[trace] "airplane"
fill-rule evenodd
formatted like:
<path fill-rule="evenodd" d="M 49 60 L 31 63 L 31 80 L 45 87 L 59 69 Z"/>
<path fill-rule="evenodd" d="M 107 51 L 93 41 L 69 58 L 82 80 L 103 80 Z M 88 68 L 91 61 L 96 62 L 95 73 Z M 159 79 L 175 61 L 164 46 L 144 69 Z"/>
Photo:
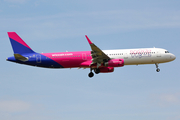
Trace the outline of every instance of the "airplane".
<path fill-rule="evenodd" d="M 109 73 L 113 72 L 115 67 L 122 67 L 125 65 L 129 65 L 150 64 L 155 64 L 156 66 L 156 71 L 159 72 L 158 64 L 172 61 L 176 59 L 176 56 L 168 51 L 164 49 L 160 48 L 148 48 L 130 49 L 126 49 L 106 50 L 102 50 L 93 43 L 91 41 L 86 34 L 85 36 L 91 48 L 91 51 L 66 52 L 44 53 L 39 53 L 35 52 L 20 38 L 16 32 L 7 32 L 14 52 L 14 56 L 10 57 L 9 57 L 5 60 L 17 63 L 22 64 L 39 67 L 48 68 L 90 68 L 90 72 L 88 75 L 90 78 L 94 76 L 94 73 L 98 74 L 101 73 Z"/>

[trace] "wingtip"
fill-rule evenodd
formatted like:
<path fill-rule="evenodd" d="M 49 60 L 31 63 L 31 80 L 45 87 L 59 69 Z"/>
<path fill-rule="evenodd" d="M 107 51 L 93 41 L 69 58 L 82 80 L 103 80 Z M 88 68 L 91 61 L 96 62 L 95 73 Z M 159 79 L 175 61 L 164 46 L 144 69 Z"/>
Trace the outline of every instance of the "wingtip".
<path fill-rule="evenodd" d="M 93 44 L 90 39 L 89 39 L 87 35 L 85 35 L 86 38 L 89 43 L 89 44 Z"/>

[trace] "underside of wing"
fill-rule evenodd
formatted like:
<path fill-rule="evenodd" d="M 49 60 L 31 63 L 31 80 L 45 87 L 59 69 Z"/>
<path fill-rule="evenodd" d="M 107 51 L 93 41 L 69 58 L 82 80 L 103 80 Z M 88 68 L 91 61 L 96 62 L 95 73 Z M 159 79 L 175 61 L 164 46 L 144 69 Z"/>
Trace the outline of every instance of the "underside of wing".
<path fill-rule="evenodd" d="M 97 64 L 97 69 L 101 64 L 102 63 L 106 62 L 110 60 L 110 57 L 108 56 L 100 49 L 93 43 L 91 41 L 87 36 L 86 34 L 86 37 L 91 47 L 92 51 L 91 50 L 92 61 L 91 65 L 98 63 Z"/>

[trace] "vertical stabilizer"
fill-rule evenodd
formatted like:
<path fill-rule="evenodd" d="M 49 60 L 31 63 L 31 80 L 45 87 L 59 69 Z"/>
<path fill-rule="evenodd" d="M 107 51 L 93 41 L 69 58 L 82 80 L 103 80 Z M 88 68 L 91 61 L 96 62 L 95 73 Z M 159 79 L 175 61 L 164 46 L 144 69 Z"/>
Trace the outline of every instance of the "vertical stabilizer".
<path fill-rule="evenodd" d="M 31 53 L 35 53 L 21 38 L 14 32 L 8 32 L 8 34 L 12 47 L 15 54 L 20 54 Z"/>

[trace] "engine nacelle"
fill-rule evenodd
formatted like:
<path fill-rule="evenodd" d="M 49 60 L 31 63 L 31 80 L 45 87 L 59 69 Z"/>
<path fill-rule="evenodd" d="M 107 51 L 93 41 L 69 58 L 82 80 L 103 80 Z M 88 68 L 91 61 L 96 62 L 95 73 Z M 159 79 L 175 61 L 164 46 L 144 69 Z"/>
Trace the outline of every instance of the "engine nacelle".
<path fill-rule="evenodd" d="M 101 67 L 103 68 L 98 68 L 100 69 L 100 73 L 106 73 L 113 72 L 114 71 L 114 67 Z"/>
<path fill-rule="evenodd" d="M 120 67 L 124 66 L 124 60 L 122 59 L 111 59 L 113 60 L 109 60 L 109 61 L 104 63 L 104 66 L 109 67 Z"/>

